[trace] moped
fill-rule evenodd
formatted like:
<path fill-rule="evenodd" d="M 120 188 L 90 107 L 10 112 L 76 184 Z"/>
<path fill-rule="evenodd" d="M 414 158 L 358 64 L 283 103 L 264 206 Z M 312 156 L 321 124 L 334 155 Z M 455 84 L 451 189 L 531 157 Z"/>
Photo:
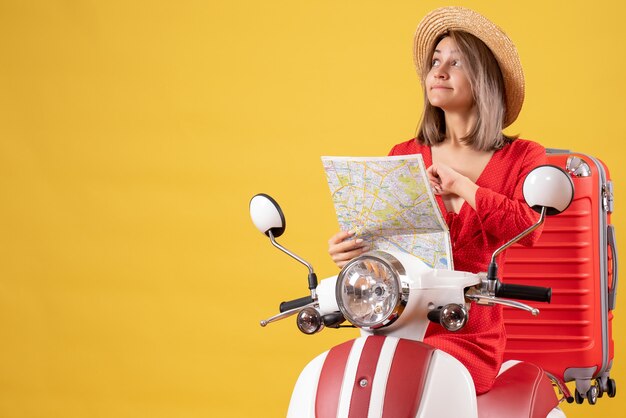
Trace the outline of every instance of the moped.
<path fill-rule="evenodd" d="M 568 207 L 574 196 L 573 184 L 568 174 L 558 167 L 546 165 L 530 171 L 524 182 L 523 189 L 525 202 L 541 215 L 538 221 L 494 252 L 487 272 L 476 274 L 453 270 L 433 269 L 414 256 L 403 252 L 372 250 L 353 259 L 342 268 L 339 274 L 320 281 L 309 263 L 277 242 L 285 230 L 285 217 L 277 202 L 266 194 L 257 194 L 250 202 L 251 217 L 256 227 L 269 238 L 273 245 L 307 267 L 310 295 L 280 304 L 280 313 L 260 322 L 262 326 L 295 315 L 298 329 L 305 334 L 314 334 L 326 328 L 338 328 L 346 321 L 360 329 L 361 336 L 336 346 L 316 357 L 304 368 L 295 384 L 287 414 L 291 418 L 316 417 L 419 417 L 423 418 L 532 417 L 566 417 L 558 407 L 560 401 L 553 386 L 560 387 L 539 367 L 530 363 L 510 361 L 503 364 L 492 390 L 477 397 L 472 378 L 463 364 L 445 352 L 422 342 L 430 322 L 452 333 L 466 326 L 473 303 L 491 306 L 498 304 L 520 309 L 538 316 L 539 310 L 518 300 L 550 302 L 551 288 L 505 284 L 499 280 L 496 256 L 540 226 L 546 216 L 560 213 Z M 559 390 L 563 394 L 570 394 L 562 385 Z"/>

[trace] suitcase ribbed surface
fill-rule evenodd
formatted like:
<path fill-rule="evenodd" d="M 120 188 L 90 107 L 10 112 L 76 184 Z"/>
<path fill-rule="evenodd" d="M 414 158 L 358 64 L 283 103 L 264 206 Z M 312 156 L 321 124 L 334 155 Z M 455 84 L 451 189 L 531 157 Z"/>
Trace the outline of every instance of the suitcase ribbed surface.
<path fill-rule="evenodd" d="M 606 244 L 606 230 L 600 217 L 607 215 L 601 211 L 602 201 L 597 169 L 594 165 L 592 176 L 573 178 L 575 189 L 574 201 L 566 211 L 559 215 L 547 218 L 540 240 L 531 248 L 515 245 L 507 251 L 503 282 L 552 287 L 552 303 L 529 303 L 542 311 L 536 318 L 523 311 L 505 308 L 505 323 L 507 334 L 506 359 L 525 360 L 539 365 L 556 376 L 572 380 L 565 370 L 593 368 L 594 377 L 601 373 L 613 355 L 611 329 L 612 313 L 607 310 L 607 271 L 606 250 L 600 251 L 601 246 Z M 549 163 L 564 168 L 568 155 L 549 155 Z"/>

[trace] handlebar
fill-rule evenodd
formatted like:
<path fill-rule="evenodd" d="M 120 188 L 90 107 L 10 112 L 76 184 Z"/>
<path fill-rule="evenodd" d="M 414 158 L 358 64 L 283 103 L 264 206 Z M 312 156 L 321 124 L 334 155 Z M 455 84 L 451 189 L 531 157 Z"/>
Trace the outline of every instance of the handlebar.
<path fill-rule="evenodd" d="M 289 301 L 285 301 L 280 304 L 279 309 L 280 313 L 290 310 L 302 307 L 307 305 L 313 302 L 312 296 L 307 296 Z"/>
<path fill-rule="evenodd" d="M 550 303 L 552 289 L 545 287 L 510 284 L 499 283 L 496 289 L 495 297 L 544 302 Z"/>

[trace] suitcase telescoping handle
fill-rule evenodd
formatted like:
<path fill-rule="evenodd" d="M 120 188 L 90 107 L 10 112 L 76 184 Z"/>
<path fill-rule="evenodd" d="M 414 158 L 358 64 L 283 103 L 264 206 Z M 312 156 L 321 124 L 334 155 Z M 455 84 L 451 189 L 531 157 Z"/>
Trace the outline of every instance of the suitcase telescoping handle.
<path fill-rule="evenodd" d="M 551 303 L 551 288 L 535 286 L 499 283 L 496 289 L 495 297 L 514 299 L 526 300 Z"/>
<path fill-rule="evenodd" d="M 546 148 L 546 153 L 549 154 L 570 154 L 571 152 L 571 151 L 567 149 L 551 148 Z"/>

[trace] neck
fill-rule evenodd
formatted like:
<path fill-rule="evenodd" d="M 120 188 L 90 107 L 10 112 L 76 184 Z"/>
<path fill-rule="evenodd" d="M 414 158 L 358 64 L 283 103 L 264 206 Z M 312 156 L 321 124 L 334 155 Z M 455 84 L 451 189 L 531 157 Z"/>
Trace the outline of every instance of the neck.
<path fill-rule="evenodd" d="M 475 125 L 477 121 L 477 116 L 475 112 L 459 113 L 447 112 L 445 113 L 446 133 L 446 139 L 445 141 L 451 145 L 464 146 L 466 145 L 461 141 L 471 130 Z"/>

